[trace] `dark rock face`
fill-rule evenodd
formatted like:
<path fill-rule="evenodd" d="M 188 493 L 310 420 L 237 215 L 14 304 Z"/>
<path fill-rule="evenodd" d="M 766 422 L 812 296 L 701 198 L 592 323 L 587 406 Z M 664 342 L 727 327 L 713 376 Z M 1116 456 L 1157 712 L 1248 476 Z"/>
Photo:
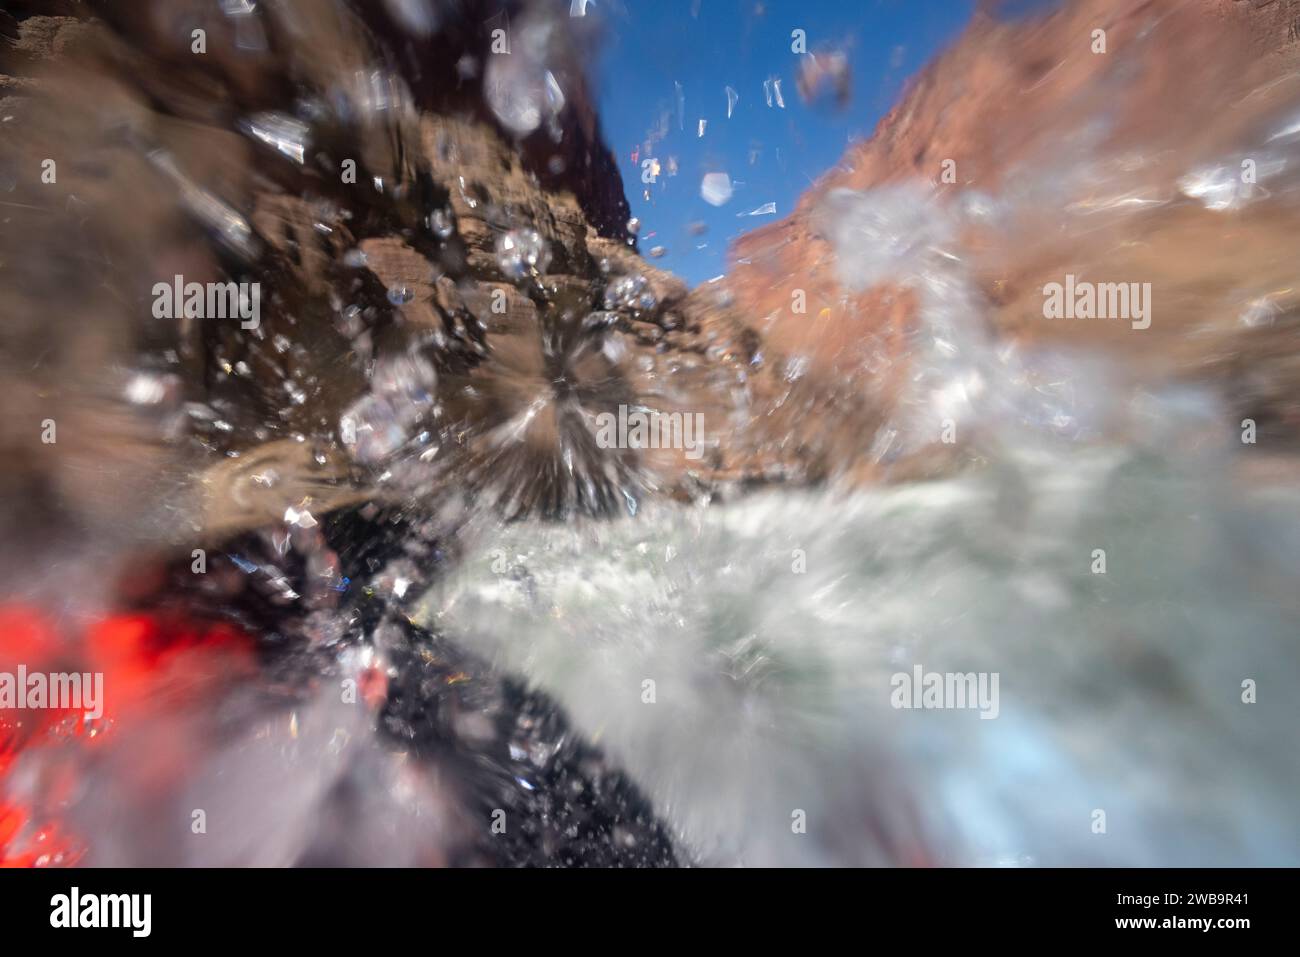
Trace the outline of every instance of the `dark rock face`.
<path fill-rule="evenodd" d="M 165 72 L 171 87 L 177 73 L 194 69 L 188 31 L 198 24 L 207 27 L 212 45 L 203 66 L 211 88 L 219 86 L 227 109 L 243 113 L 282 108 L 295 93 L 294 83 L 317 81 L 322 87 L 338 82 L 354 70 L 383 70 L 401 78 L 416 112 L 461 117 L 508 137 L 484 99 L 485 65 L 491 52 L 494 30 L 504 29 L 510 41 L 516 27 L 539 19 L 552 6 L 525 0 L 464 0 L 449 10 L 437 5 L 411 5 L 426 12 L 416 22 L 394 18 L 399 5 L 379 3 L 314 5 L 292 2 L 273 5 L 256 30 L 238 18 L 226 18 L 197 2 L 172 3 L 146 14 L 113 4 L 91 5 L 90 12 L 107 23 L 136 50 L 146 52 Z M 578 35 L 565 17 L 563 31 L 558 20 L 547 21 L 547 63 L 564 92 L 565 106 L 552 130 L 538 130 L 521 138 L 517 151 L 525 171 L 537 177 L 546 191 L 571 193 L 598 235 L 624 240 L 629 211 L 616 162 L 603 142 L 581 61 L 591 37 Z M 166 89 L 150 90 L 167 101 Z"/>

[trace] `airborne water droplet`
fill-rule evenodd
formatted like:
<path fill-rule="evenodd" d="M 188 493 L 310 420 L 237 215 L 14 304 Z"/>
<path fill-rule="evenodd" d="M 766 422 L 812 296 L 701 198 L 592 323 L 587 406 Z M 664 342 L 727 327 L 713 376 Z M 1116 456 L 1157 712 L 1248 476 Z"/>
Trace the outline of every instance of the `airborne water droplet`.
<path fill-rule="evenodd" d="M 449 238 L 454 233 L 454 225 L 451 216 L 446 210 L 439 209 L 432 212 L 429 219 L 431 229 L 438 238 L 443 239 Z"/>
<path fill-rule="evenodd" d="M 704 176 L 701 183 L 700 196 L 712 206 L 722 206 L 732 198 L 733 189 L 728 174 L 724 172 L 711 172 Z"/>
<path fill-rule="evenodd" d="M 496 254 L 498 265 L 504 275 L 511 279 L 520 279 L 534 272 L 543 275 L 549 265 L 551 258 L 547 243 L 535 229 L 519 229 L 507 232 L 498 236 L 496 242 Z"/>
<path fill-rule="evenodd" d="M 647 279 L 643 276 L 638 274 L 621 276 L 614 280 L 606 289 L 603 299 L 605 310 L 613 310 L 620 307 L 630 309 L 653 309 L 657 302 L 653 294 L 647 290 Z"/>
<path fill-rule="evenodd" d="M 248 135 L 300 165 L 304 163 L 304 156 L 309 144 L 309 128 L 305 123 L 293 117 L 277 112 L 262 112 L 240 122 L 240 128 Z"/>

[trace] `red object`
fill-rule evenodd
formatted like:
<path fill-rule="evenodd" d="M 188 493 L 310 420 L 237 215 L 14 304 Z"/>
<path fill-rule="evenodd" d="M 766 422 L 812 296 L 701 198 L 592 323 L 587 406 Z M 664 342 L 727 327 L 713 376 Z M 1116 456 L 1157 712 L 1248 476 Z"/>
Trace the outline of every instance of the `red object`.
<path fill-rule="evenodd" d="M 103 715 L 90 730 L 82 714 L 71 725 L 72 740 L 68 740 L 68 714 L 57 709 L 0 710 L 0 866 L 40 866 L 46 864 L 75 864 L 83 852 L 85 842 L 65 833 L 56 822 L 33 822 L 31 811 L 7 793 L 6 782 L 14 764 L 25 751 L 42 747 L 111 747 L 126 731 L 143 732 L 150 744 L 149 755 L 141 755 L 142 785 L 151 786 L 175 781 L 184 769 L 186 723 L 175 719 L 178 711 L 222 687 L 233 677 L 251 672 L 255 666 L 252 642 L 241 631 L 223 623 L 187 621 L 178 616 L 135 613 L 110 616 L 87 629 L 82 641 L 68 641 L 40 610 L 20 605 L 0 605 L 0 671 L 12 672 L 22 664 L 29 672 L 70 669 L 103 674 Z"/>

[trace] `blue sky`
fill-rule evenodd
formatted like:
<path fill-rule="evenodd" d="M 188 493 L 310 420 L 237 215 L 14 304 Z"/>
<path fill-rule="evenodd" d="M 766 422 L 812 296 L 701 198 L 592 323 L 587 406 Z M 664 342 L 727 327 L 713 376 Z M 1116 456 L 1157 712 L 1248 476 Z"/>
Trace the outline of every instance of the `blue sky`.
<path fill-rule="evenodd" d="M 959 34 L 974 10 L 974 0 L 595 0 L 588 12 L 604 25 L 605 37 L 595 78 L 605 139 L 618 157 L 633 215 L 640 218 L 642 254 L 661 244 L 668 252 L 656 262 L 695 285 L 724 271 L 727 246 L 737 235 L 786 215 L 809 184 L 836 164 L 852 140 L 869 136 L 879 118 L 896 102 L 906 80 Z M 791 51 L 791 31 L 806 30 L 808 50 L 837 45 L 847 51 L 852 71 L 852 97 L 846 109 L 838 113 L 831 104 L 805 105 L 795 89 L 799 56 Z M 733 183 L 733 197 L 719 208 L 700 197 L 701 178 L 709 172 L 726 172 Z M 658 181 L 644 185 L 640 163 L 633 164 L 631 152 L 639 147 L 639 162 L 650 156 L 660 161 Z M 763 81 L 779 77 L 784 109 L 766 104 Z M 776 215 L 737 216 L 774 201 Z M 727 119 L 727 85 L 739 94 L 731 119 Z M 645 140 L 653 130 L 667 131 L 646 153 Z M 685 106 L 679 115 L 676 84 L 680 84 Z M 677 175 L 669 176 L 669 157 L 676 158 Z M 691 235 L 690 224 L 703 224 L 703 234 Z M 698 136 L 699 119 L 707 121 L 703 137 Z"/>

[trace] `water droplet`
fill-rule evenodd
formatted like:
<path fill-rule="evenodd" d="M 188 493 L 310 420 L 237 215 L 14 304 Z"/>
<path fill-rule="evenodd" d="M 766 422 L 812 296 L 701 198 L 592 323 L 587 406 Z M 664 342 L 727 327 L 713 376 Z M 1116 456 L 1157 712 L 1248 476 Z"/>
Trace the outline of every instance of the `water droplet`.
<path fill-rule="evenodd" d="M 436 373 L 429 361 L 419 355 L 401 355 L 376 362 L 371 378 L 372 390 L 377 394 L 407 403 L 425 405 L 432 401 L 432 392 L 436 385 Z"/>
<path fill-rule="evenodd" d="M 427 0 L 387 0 L 387 6 L 394 19 L 402 26 L 417 36 L 424 37 L 432 35 L 438 27 L 438 17 L 435 7 Z"/>
<path fill-rule="evenodd" d="M 348 306 L 342 311 L 339 322 L 340 331 L 349 338 L 354 338 L 363 332 L 365 327 L 362 318 L 362 311 L 359 306 L 354 304 Z"/>
<path fill-rule="evenodd" d="M 157 405 L 170 395 L 175 395 L 180 385 L 180 379 L 173 375 L 160 375 L 152 373 L 140 372 L 131 376 L 126 385 L 125 394 L 127 401 L 135 405 Z"/>
<path fill-rule="evenodd" d="M 454 233 L 454 225 L 450 212 L 439 208 L 431 213 L 429 218 L 431 230 L 439 239 L 447 239 Z"/>
<path fill-rule="evenodd" d="M 340 420 L 340 439 L 354 459 L 365 464 L 374 464 L 384 460 L 399 448 L 405 442 L 407 435 L 398 409 L 387 398 L 373 394 L 364 396 L 346 410 Z"/>
<path fill-rule="evenodd" d="M 518 48 L 507 55 L 496 55 L 488 58 L 484 81 L 484 94 L 489 107 L 502 125 L 520 137 L 535 131 L 545 121 L 558 116 L 565 103 L 565 97 L 554 76 L 541 62 L 538 49 L 531 49 L 526 35 Z"/>
<path fill-rule="evenodd" d="M 642 274 L 619 276 L 607 287 L 604 294 L 604 305 L 606 310 L 613 310 L 618 308 L 637 309 L 653 308 L 656 303 L 655 297 L 647 288 L 647 280 Z M 649 305 L 644 304 L 648 301 Z"/>
<path fill-rule="evenodd" d="M 617 313 L 608 311 L 598 311 L 590 313 L 586 316 L 582 323 L 584 330 L 593 331 L 607 328 L 615 324 L 618 319 Z"/>
<path fill-rule="evenodd" d="M 263 112 L 250 117 L 240 122 L 239 126 L 243 132 L 260 142 L 274 149 L 286 157 L 301 165 L 308 145 L 309 128 L 306 124 L 296 118 L 275 112 Z"/>
<path fill-rule="evenodd" d="M 551 257 L 547 243 L 535 229 L 517 229 L 498 235 L 496 242 L 496 254 L 499 267 L 504 275 L 511 279 L 520 279 L 532 273 L 544 273 L 549 265 Z"/>
<path fill-rule="evenodd" d="M 339 424 L 340 439 L 355 460 L 367 464 L 377 464 L 389 457 L 406 443 L 412 427 L 431 403 L 436 382 L 436 374 L 431 364 L 420 355 L 403 355 L 377 361 L 371 377 L 372 391 L 355 402 L 344 411 Z"/>
<path fill-rule="evenodd" d="M 301 509 L 291 506 L 286 509 L 283 519 L 287 524 L 296 526 L 305 529 L 315 527 L 318 523 L 309 511 L 304 508 Z"/>
<path fill-rule="evenodd" d="M 722 206 L 732 198 L 733 188 L 727 172 L 711 172 L 704 175 L 701 184 L 700 195 L 705 201 L 714 206 Z"/>
<path fill-rule="evenodd" d="M 777 77 L 769 77 L 764 83 L 764 91 L 766 104 L 770 109 L 774 104 L 783 110 L 785 107 L 781 89 L 781 80 Z"/>

